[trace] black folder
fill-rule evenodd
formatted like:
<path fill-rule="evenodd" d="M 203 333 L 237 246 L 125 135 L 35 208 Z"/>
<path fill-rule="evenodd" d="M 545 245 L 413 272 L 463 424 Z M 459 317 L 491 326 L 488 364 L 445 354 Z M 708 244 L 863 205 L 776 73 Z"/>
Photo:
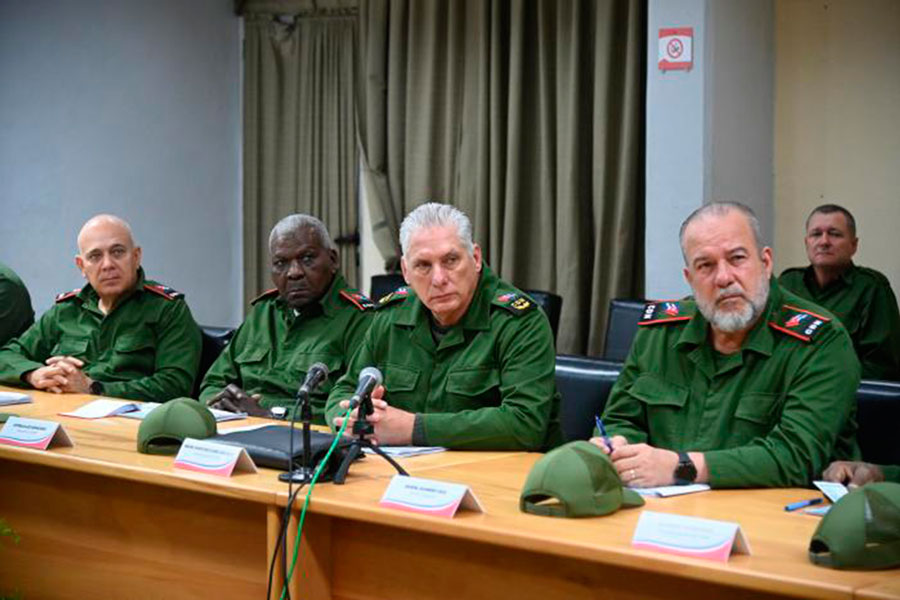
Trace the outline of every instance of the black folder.
<path fill-rule="evenodd" d="M 244 447 L 257 466 L 289 471 L 301 465 L 304 448 L 302 430 L 279 425 L 268 425 L 258 429 L 220 434 L 209 439 L 213 441 Z M 334 435 L 313 430 L 310 434 L 310 448 L 311 466 L 316 466 L 324 457 L 334 440 Z M 337 469 L 351 442 L 349 438 L 342 438 L 333 452 L 325 472 Z M 290 435 L 293 430 L 293 455 L 290 454 Z"/>

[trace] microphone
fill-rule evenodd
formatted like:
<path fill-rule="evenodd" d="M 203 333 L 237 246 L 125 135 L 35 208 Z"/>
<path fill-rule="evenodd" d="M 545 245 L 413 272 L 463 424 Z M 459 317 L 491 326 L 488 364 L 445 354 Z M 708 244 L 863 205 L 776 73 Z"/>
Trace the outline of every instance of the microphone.
<path fill-rule="evenodd" d="M 305 379 L 300 388 L 301 393 L 309 394 L 326 380 L 329 374 L 327 366 L 320 362 L 317 362 L 309 367 Z"/>
<path fill-rule="evenodd" d="M 383 380 L 382 374 L 376 367 L 370 367 L 363 368 L 359 375 L 357 387 L 349 405 L 351 409 L 357 407 L 365 398 L 369 396 L 376 386 L 381 384 Z"/>

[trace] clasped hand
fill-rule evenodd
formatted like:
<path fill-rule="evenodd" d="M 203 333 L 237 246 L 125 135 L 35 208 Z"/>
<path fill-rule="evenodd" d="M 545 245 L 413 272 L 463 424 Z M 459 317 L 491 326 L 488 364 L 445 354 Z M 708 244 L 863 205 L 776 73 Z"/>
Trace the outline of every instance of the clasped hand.
<path fill-rule="evenodd" d="M 26 375 L 26 380 L 33 388 L 54 393 L 89 393 L 93 380 L 83 372 L 84 362 L 74 357 L 61 355 L 48 358 L 44 363 L 48 366 L 41 367 L 30 372 Z"/>
<path fill-rule="evenodd" d="M 386 391 L 384 386 L 379 385 L 373 391 L 371 396 L 373 411 L 365 420 L 374 426 L 374 433 L 365 437 L 376 444 L 385 445 L 409 445 L 412 441 L 412 435 L 415 418 L 415 414 L 390 406 L 384 398 Z M 349 415 L 345 435 L 352 435 L 353 427 L 359 417 L 359 407 L 355 407 Z M 332 421 L 338 430 L 344 423 L 344 417 L 337 417 Z M 341 408 L 346 411 L 349 407 L 349 399 L 340 403 Z"/>

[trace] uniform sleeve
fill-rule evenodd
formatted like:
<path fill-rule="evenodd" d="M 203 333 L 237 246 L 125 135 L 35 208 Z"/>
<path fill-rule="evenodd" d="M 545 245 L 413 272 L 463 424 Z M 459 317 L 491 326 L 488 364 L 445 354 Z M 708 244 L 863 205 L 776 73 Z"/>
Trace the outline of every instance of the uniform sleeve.
<path fill-rule="evenodd" d="M 152 375 L 124 382 L 104 382 L 104 394 L 115 397 L 163 402 L 179 396 L 190 396 L 193 384 L 199 364 L 202 345 L 201 334 L 186 303 L 182 300 L 168 301 L 156 332 L 155 369 Z"/>
<path fill-rule="evenodd" d="M 650 332 L 641 327 L 635 338 L 632 349 L 615 384 L 610 391 L 603 413 L 602 418 L 609 436 L 623 435 L 629 443 L 646 443 L 648 438 L 649 425 L 647 421 L 642 402 L 636 401 L 628 392 L 640 373 L 638 359 L 646 345 Z M 599 431 L 595 431 L 595 435 L 600 435 Z"/>
<path fill-rule="evenodd" d="M 888 284 L 876 286 L 871 302 L 867 305 L 867 311 L 856 337 L 856 348 L 862 367 L 862 378 L 867 379 L 900 380 L 900 315 L 895 295 Z"/>
<path fill-rule="evenodd" d="M 355 351 L 350 355 L 349 363 L 345 373 L 334 385 L 325 404 L 325 423 L 334 430 L 334 418 L 342 415 L 346 411 L 339 406 L 341 401 L 350 399 L 355 391 L 359 373 L 365 367 L 376 364 L 374 349 L 375 332 L 380 326 L 380 319 L 365 321 L 372 324 L 363 332 L 361 341 Z M 348 342 L 347 350 L 352 350 Z"/>
<path fill-rule="evenodd" d="M 555 386 L 555 351 L 549 322 L 542 311 L 535 310 L 526 315 L 519 316 L 509 315 L 509 321 L 499 332 L 497 336 L 501 405 L 450 413 L 425 413 L 420 416 L 427 444 L 474 450 L 542 450 L 548 437 L 548 429 L 558 407 L 558 397 Z"/>
<path fill-rule="evenodd" d="M 842 433 L 851 436 L 855 434 L 855 395 L 860 379 L 860 368 L 848 335 L 843 330 L 837 331 L 813 351 L 807 353 L 793 378 L 785 382 L 786 396 L 779 422 L 765 436 L 757 438 L 747 445 L 729 449 L 706 451 L 704 455 L 712 487 L 786 487 L 805 486 L 822 472 L 832 457 L 836 443 Z"/>
<path fill-rule="evenodd" d="M 20 386 L 25 385 L 21 378 L 24 373 L 37 369 L 44 366 L 44 361 L 51 356 L 51 352 L 58 342 L 59 332 L 57 325 L 57 314 L 59 310 L 59 305 L 54 305 L 35 323 L 20 336 L 7 343 L 0 351 L 0 383 L 7 385 Z"/>
<path fill-rule="evenodd" d="M 243 382 L 236 358 L 244 347 L 246 342 L 247 326 L 245 321 L 235 332 L 232 338 L 226 345 L 207 371 L 201 384 L 199 399 L 204 404 L 217 395 L 229 384 L 234 384 L 243 389 Z"/>
<path fill-rule="evenodd" d="M 34 315 L 28 294 L 24 287 L 16 282 L 5 277 L 0 277 L 0 347 L 8 341 L 22 333 L 34 322 Z"/>

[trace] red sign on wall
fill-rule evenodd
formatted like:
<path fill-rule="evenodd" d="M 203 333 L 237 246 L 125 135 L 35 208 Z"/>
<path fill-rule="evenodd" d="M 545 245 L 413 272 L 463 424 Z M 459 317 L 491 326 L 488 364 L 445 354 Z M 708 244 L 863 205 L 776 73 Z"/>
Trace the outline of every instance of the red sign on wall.
<path fill-rule="evenodd" d="M 658 63 L 660 70 L 664 71 L 673 70 L 688 70 L 692 69 L 693 41 L 693 27 L 683 27 L 681 28 L 659 28 L 659 40 Z"/>

